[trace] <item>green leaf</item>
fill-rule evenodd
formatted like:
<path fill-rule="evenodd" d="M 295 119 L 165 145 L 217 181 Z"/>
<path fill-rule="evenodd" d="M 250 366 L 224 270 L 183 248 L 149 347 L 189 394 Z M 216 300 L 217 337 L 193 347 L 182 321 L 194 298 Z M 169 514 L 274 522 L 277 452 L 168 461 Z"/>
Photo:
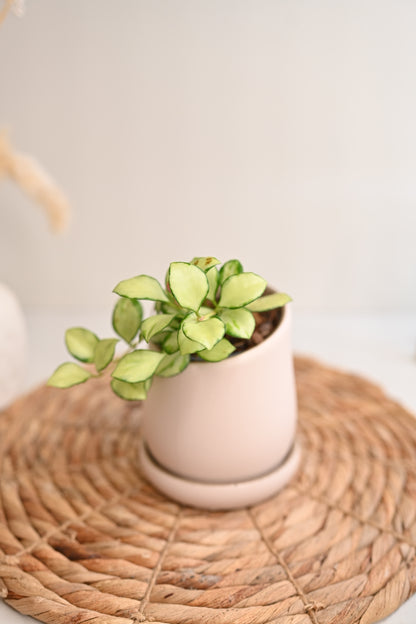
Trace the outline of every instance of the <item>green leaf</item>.
<path fill-rule="evenodd" d="M 225 331 L 224 323 L 218 317 L 213 317 L 206 320 L 198 320 L 196 313 L 192 313 L 184 319 L 181 327 L 183 332 L 187 338 L 202 345 L 206 349 L 212 349 L 215 344 L 223 338 Z"/>
<path fill-rule="evenodd" d="M 94 354 L 96 346 L 99 340 L 97 336 L 89 330 L 79 327 L 67 329 L 65 336 L 65 342 L 68 350 L 73 357 L 83 362 L 94 362 Z"/>
<path fill-rule="evenodd" d="M 178 330 L 181 324 L 183 317 L 184 316 L 178 317 L 177 315 L 171 322 L 169 326 L 169 329 L 174 330 Z"/>
<path fill-rule="evenodd" d="M 245 272 L 230 277 L 223 283 L 221 293 L 219 304 L 222 307 L 232 308 L 237 308 L 245 306 L 249 303 L 261 296 L 267 286 L 267 282 L 261 277 L 254 273 L 249 272 Z"/>
<path fill-rule="evenodd" d="M 161 362 L 158 367 L 155 374 L 161 377 L 169 377 L 174 376 L 180 373 L 188 366 L 190 359 L 190 355 L 183 355 L 178 352 L 171 354 L 167 354 Z"/>
<path fill-rule="evenodd" d="M 202 305 L 204 306 L 201 306 L 198 312 L 198 315 L 201 317 L 208 318 L 216 315 L 216 311 L 214 308 L 206 306 Z"/>
<path fill-rule="evenodd" d="M 178 351 L 179 350 L 178 335 L 178 331 L 174 331 L 174 332 L 169 333 L 162 343 L 162 348 L 164 352 L 168 354 L 172 354 Z"/>
<path fill-rule="evenodd" d="M 192 310 L 196 312 L 202 304 L 206 297 L 209 289 L 208 281 L 204 272 L 196 266 L 183 262 L 172 262 L 169 268 L 169 283 L 172 293 L 180 306 Z"/>
<path fill-rule="evenodd" d="M 149 379 L 145 381 L 136 383 L 129 383 L 121 381 L 117 379 L 111 379 L 111 387 L 114 393 L 122 399 L 134 401 L 135 400 L 142 400 L 146 399 L 148 391 L 150 387 L 152 379 Z"/>
<path fill-rule="evenodd" d="M 165 340 L 167 336 L 168 336 L 172 333 L 169 328 L 169 330 L 159 332 L 152 337 L 150 343 L 153 345 L 161 346 Z"/>
<path fill-rule="evenodd" d="M 61 388 L 66 388 L 85 382 L 92 376 L 90 372 L 77 364 L 70 362 L 66 362 L 59 366 L 48 380 L 46 385 Z"/>
<path fill-rule="evenodd" d="M 211 267 L 206 273 L 209 285 L 209 290 L 206 298 L 215 303 L 216 299 L 216 295 L 219 283 L 219 273 L 216 267 Z"/>
<path fill-rule="evenodd" d="M 215 362 L 223 360 L 227 358 L 236 348 L 226 339 L 224 338 L 216 344 L 211 350 L 204 350 L 199 352 L 198 355 L 205 360 L 211 362 Z"/>
<path fill-rule="evenodd" d="M 94 361 L 96 368 L 98 372 L 104 370 L 113 359 L 115 351 L 115 347 L 118 342 L 118 339 L 113 339 L 104 339 L 99 341 L 97 345 L 95 350 Z"/>
<path fill-rule="evenodd" d="M 145 275 L 141 275 L 119 282 L 113 291 L 123 297 L 127 297 L 132 299 L 136 299 L 160 301 L 169 301 L 159 282 L 155 278 Z"/>
<path fill-rule="evenodd" d="M 156 309 L 158 313 L 171 314 L 176 315 L 180 311 L 180 307 L 178 306 L 176 302 L 171 302 L 167 303 L 165 302 L 161 302 L 160 305 L 160 309 Z"/>
<path fill-rule="evenodd" d="M 112 318 L 112 325 L 115 332 L 125 341 L 130 344 L 139 330 L 142 319 L 143 313 L 141 304 L 137 301 L 126 298 L 120 298 L 117 302 L 114 308 Z"/>
<path fill-rule="evenodd" d="M 148 343 L 152 337 L 156 334 L 164 330 L 168 326 L 175 315 L 169 314 L 157 314 L 144 320 L 141 327 L 141 334 Z"/>
<path fill-rule="evenodd" d="M 261 312 L 266 311 L 280 307 L 284 306 L 292 300 L 290 296 L 284 293 L 274 293 L 260 298 L 247 305 L 247 309 L 253 312 Z"/>
<path fill-rule="evenodd" d="M 145 349 L 147 350 L 137 350 L 127 354 L 121 358 L 114 371 L 112 377 L 126 382 L 133 383 L 144 381 L 152 376 L 163 358 L 164 354 L 154 351 Z"/>
<path fill-rule="evenodd" d="M 227 279 L 231 276 L 239 274 L 243 272 L 243 267 L 239 260 L 234 259 L 226 262 L 221 268 L 219 272 L 219 277 L 220 285 L 222 285 L 225 281 Z"/>
<path fill-rule="evenodd" d="M 226 328 L 226 333 L 231 336 L 245 339 L 249 339 L 253 334 L 255 327 L 255 320 L 253 315 L 249 310 L 242 308 L 236 309 L 225 309 L 219 311 L 218 315 L 224 323 Z"/>
<path fill-rule="evenodd" d="M 181 326 L 178 332 L 178 340 L 180 352 L 182 355 L 191 354 L 203 350 L 204 346 L 199 343 L 192 340 L 188 338 L 184 333 Z"/>
<path fill-rule="evenodd" d="M 212 267 L 216 265 L 220 264 L 220 262 L 217 258 L 213 257 L 195 257 L 191 262 L 191 264 L 197 266 L 204 271 L 206 271 Z"/>

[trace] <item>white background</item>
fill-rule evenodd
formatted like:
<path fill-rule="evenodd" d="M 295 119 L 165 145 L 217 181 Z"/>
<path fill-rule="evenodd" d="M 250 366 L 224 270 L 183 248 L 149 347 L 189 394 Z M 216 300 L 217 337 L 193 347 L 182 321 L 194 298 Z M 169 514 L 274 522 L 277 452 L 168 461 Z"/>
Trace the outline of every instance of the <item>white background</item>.
<path fill-rule="evenodd" d="M 294 299 L 294 341 L 296 350 L 369 376 L 416 413 L 416 112 L 416 2 L 412 0 L 124 0 L 118 3 L 107 0 L 27 0 L 27 14 L 21 21 L 10 15 L 0 29 L 0 126 L 9 127 L 16 147 L 37 157 L 63 187 L 72 202 L 72 226 L 62 237 L 52 237 L 38 209 L 8 182 L 0 185 L 0 279 L 14 288 L 25 308 L 29 334 L 29 363 L 25 388 L 41 382 L 65 356 L 61 335 L 68 325 L 85 324 L 105 336 L 108 329 L 113 287 L 120 279 L 144 272 L 162 278 L 169 261 L 214 254 L 223 260 L 239 256 L 247 270 L 257 271 L 278 288 L 290 292 Z M 388 620 L 390 624 L 411 624 L 416 607 L 415 597 Z M 22 622 L 24 618 L 0 603 L 0 622 Z"/>
<path fill-rule="evenodd" d="M 0 187 L 0 280 L 10 283 L 25 304 L 107 305 L 112 289 L 119 279 L 146 272 L 161 278 L 169 261 L 190 259 L 193 255 L 215 255 L 223 260 L 238 256 L 248 270 L 259 272 L 278 288 L 292 293 L 298 307 L 343 310 L 416 310 L 416 2 L 409 0 L 127 0 L 112 2 L 107 0 L 28 0 L 26 16 L 20 20 L 10 15 L 0 30 L 0 123 L 9 127 L 16 146 L 36 156 L 65 189 L 73 205 L 72 229 L 62 238 L 52 238 L 37 209 L 10 184 Z"/>

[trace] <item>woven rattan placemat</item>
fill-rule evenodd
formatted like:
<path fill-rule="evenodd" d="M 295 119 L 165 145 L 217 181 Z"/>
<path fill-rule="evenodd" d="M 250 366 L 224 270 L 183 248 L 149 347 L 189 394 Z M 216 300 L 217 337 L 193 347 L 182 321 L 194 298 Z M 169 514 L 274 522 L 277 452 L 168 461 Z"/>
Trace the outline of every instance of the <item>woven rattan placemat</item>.
<path fill-rule="evenodd" d="M 358 377 L 338 372 L 306 359 L 297 359 L 296 365 L 300 412 L 299 436 L 304 454 L 299 473 L 281 493 L 257 507 L 224 513 L 215 513 L 180 507 L 157 493 L 142 478 L 137 465 L 140 408 L 128 406 L 100 386 L 84 385 L 64 392 L 44 387 L 21 399 L 0 417 L 1 504 L 0 511 L 0 591 L 6 602 L 21 612 L 54 624 L 128 624 L 145 621 L 174 624 L 288 624 L 371 623 L 388 615 L 416 590 L 416 421 L 375 386 Z"/>

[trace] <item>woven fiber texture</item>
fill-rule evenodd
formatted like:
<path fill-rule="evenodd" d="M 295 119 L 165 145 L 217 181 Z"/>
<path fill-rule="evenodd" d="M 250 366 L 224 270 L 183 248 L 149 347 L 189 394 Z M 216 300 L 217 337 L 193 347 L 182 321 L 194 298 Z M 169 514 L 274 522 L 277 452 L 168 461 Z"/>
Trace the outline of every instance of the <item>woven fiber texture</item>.
<path fill-rule="evenodd" d="M 122 403 L 98 382 L 63 391 L 43 387 L 19 401 L 0 417 L 0 593 L 9 605 L 21 612 L 53 624 L 130 624 L 141 622 L 172 624 L 370 624 L 390 614 L 416 590 L 416 420 L 373 385 L 358 377 L 332 370 L 308 359 L 296 359 L 300 415 L 299 434 L 303 455 L 300 471 L 290 484 L 273 498 L 253 508 L 217 513 L 181 507 L 156 492 L 142 477 L 137 464 L 140 406 Z"/>

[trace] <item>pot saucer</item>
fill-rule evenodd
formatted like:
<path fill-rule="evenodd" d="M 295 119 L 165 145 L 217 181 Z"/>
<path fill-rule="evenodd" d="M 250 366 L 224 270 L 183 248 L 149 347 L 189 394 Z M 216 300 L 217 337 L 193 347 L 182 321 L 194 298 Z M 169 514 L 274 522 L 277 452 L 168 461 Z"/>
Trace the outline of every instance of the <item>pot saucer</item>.
<path fill-rule="evenodd" d="M 295 443 L 281 464 L 271 472 L 256 478 L 244 481 L 231 483 L 211 483 L 190 480 L 172 473 L 163 468 L 153 457 L 142 440 L 140 445 L 139 456 L 142 468 L 145 475 L 156 488 L 169 497 L 185 505 L 206 509 L 215 510 L 234 509 L 254 505 L 263 501 L 279 491 L 291 478 L 297 470 L 301 456 L 299 443 Z"/>

